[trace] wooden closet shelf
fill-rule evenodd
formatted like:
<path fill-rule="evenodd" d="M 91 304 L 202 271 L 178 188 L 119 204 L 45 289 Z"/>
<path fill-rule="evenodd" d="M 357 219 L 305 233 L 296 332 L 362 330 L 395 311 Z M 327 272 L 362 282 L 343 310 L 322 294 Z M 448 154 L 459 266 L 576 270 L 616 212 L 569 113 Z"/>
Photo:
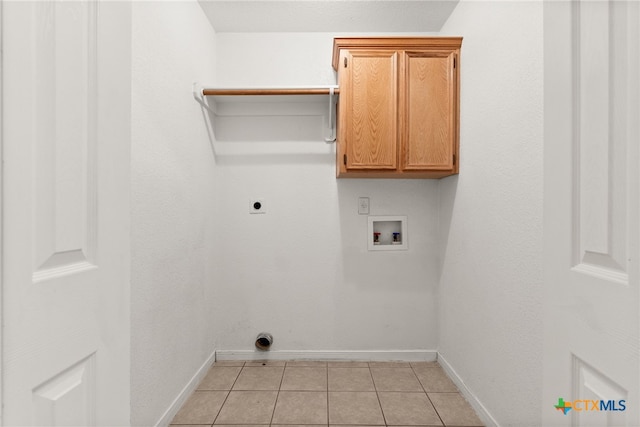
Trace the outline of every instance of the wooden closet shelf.
<path fill-rule="evenodd" d="M 265 95 L 269 96 L 286 95 L 330 95 L 332 87 L 310 87 L 302 88 L 270 88 L 238 89 L 223 89 L 217 88 L 202 89 L 202 94 L 206 96 L 248 96 Z M 333 87 L 333 94 L 339 94 L 339 87 Z"/>

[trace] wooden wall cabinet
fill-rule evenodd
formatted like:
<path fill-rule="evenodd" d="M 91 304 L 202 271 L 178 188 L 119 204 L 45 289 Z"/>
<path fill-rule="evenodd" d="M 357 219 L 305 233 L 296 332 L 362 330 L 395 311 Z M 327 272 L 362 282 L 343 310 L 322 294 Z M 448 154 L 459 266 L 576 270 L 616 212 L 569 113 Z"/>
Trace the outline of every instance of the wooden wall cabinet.
<path fill-rule="evenodd" d="M 459 173 L 459 60 L 462 37 L 386 37 L 382 38 L 335 38 L 333 49 L 333 68 L 337 71 L 340 94 L 338 105 L 337 177 L 384 178 L 440 178 Z"/>

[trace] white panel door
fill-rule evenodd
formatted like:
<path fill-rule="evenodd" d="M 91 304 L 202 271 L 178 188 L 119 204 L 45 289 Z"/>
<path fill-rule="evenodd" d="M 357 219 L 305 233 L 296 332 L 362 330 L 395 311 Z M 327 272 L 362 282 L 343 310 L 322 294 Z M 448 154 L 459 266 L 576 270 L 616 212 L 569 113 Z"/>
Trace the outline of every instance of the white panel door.
<path fill-rule="evenodd" d="M 129 424 L 129 220 L 131 20 L 130 5 L 91 1 L 2 2 L 2 145 L 3 153 L 2 188 L 3 229 L 2 288 L 3 356 L 2 360 L 3 424 L 51 426 L 125 425 Z"/>
<path fill-rule="evenodd" d="M 640 426 L 639 290 L 640 224 L 640 88 L 638 81 L 640 74 L 640 4 L 635 1 L 613 1 L 574 0 L 545 2 L 544 22 L 545 80 L 544 204 L 545 334 L 542 418 L 544 426 Z"/>

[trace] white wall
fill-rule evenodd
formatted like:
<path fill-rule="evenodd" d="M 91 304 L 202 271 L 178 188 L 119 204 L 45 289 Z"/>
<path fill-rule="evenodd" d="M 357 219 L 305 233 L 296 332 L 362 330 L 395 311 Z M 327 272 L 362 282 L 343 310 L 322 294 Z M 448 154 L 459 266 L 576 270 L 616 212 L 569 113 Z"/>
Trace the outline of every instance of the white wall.
<path fill-rule="evenodd" d="M 216 267 L 216 324 L 220 326 L 218 350 L 253 350 L 256 335 L 263 330 L 274 334 L 273 351 L 428 350 L 436 349 L 436 329 L 437 181 L 419 180 L 335 180 L 335 147 L 319 139 L 315 142 L 289 143 L 284 149 L 273 142 L 302 119 L 290 119 L 289 123 L 262 126 L 263 138 L 257 137 L 247 151 L 230 154 L 222 142 L 217 142 L 216 171 L 216 213 L 215 256 L 212 262 Z M 221 33 L 217 35 L 217 84 L 223 86 L 335 84 L 335 77 L 331 64 L 333 34 L 315 33 Z M 356 213 L 358 196 L 371 197 L 371 215 L 408 215 L 409 250 L 405 252 L 367 252 L 367 216 Z M 249 215 L 250 198 L 264 198 L 267 206 L 266 215 Z M 242 131 L 242 120 L 235 129 Z M 252 154 L 268 151 L 272 154 Z"/>
<path fill-rule="evenodd" d="M 442 180 L 440 184 L 440 219 L 442 266 L 439 288 L 439 351 L 501 425 L 540 425 L 542 356 L 541 258 L 542 242 L 542 2 L 489 2 L 461 1 L 443 29 L 443 34 L 464 35 L 462 51 L 461 114 L 461 172 L 459 176 Z"/>
<path fill-rule="evenodd" d="M 280 144 L 301 119 L 247 121 L 235 118 L 219 136 L 242 135 L 248 141 L 214 141 L 211 148 L 204 124 L 210 122 L 190 96 L 191 81 L 223 86 L 334 84 L 335 76 L 330 64 L 333 33 L 214 33 L 198 7 L 191 3 L 134 3 L 133 122 L 132 423 L 153 424 L 213 349 L 253 351 L 256 333 L 269 330 L 275 337 L 273 351 L 438 350 L 502 425 L 540 423 L 541 328 L 540 277 L 542 190 L 542 7 L 540 3 L 460 2 L 441 34 L 463 35 L 462 72 L 461 176 L 441 180 L 335 180 L 334 147 L 320 140 Z M 357 215 L 357 197 L 370 196 L 372 215 L 408 215 L 409 252 L 367 252 L 366 216 Z M 268 214 L 249 215 L 249 199 L 264 198 Z"/>
<path fill-rule="evenodd" d="M 202 110 L 192 97 L 191 83 L 215 78 L 215 35 L 198 4 L 194 2 L 133 2 L 132 142 L 132 183 L 131 372 L 131 416 L 133 425 L 154 425 L 214 350 L 215 326 L 212 313 L 213 299 L 212 286 L 214 281 L 209 268 L 212 247 L 213 175 L 214 162 Z"/>

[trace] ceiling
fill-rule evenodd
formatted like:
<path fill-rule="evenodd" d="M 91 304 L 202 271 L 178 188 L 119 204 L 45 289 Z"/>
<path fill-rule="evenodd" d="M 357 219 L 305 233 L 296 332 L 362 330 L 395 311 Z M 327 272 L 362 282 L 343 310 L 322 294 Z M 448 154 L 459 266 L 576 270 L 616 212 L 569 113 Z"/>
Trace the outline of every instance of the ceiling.
<path fill-rule="evenodd" d="M 270 0 L 198 0 L 216 32 L 370 32 L 413 33 L 438 32 L 456 6 L 459 0 Z"/>

